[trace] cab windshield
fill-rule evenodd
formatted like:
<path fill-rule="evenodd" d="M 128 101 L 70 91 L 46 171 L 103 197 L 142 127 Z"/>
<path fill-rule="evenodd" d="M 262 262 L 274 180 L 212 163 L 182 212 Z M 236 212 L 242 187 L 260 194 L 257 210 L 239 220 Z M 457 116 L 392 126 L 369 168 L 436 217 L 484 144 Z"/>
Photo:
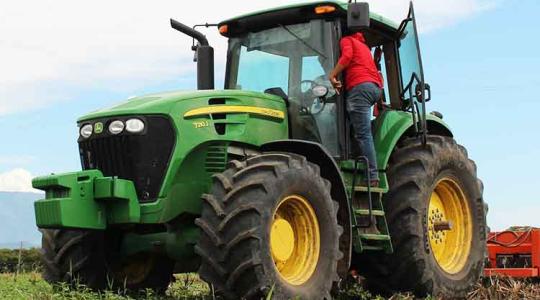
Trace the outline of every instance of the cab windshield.
<path fill-rule="evenodd" d="M 334 65 L 336 60 L 334 53 L 334 23 L 323 20 L 313 20 L 307 23 L 280 26 L 256 32 L 251 32 L 239 37 L 234 37 L 229 40 L 227 77 L 225 85 L 225 89 L 233 89 L 263 92 L 272 88 L 280 88 L 289 96 L 289 115 L 293 138 L 315 141 L 321 143 L 334 155 L 338 154 L 336 111 L 336 94 L 327 78 Z M 312 88 L 323 85 L 330 91 L 323 99 L 314 96 Z"/>

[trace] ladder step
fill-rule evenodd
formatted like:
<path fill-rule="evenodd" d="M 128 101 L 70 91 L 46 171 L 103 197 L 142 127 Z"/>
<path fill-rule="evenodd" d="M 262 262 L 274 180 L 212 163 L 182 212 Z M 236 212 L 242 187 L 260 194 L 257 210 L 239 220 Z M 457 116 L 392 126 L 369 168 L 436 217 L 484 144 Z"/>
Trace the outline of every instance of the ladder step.
<path fill-rule="evenodd" d="M 369 216 L 369 210 L 367 209 L 359 209 L 355 210 L 355 212 L 357 215 L 364 216 Z M 372 210 L 372 215 L 375 216 L 384 216 L 385 214 L 385 212 L 381 210 Z"/>
<path fill-rule="evenodd" d="M 371 187 L 370 189 L 371 193 L 385 193 L 385 190 L 382 188 L 375 187 Z M 357 192 L 368 192 L 368 187 L 360 186 L 356 186 L 354 190 Z"/>
<path fill-rule="evenodd" d="M 374 251 L 378 251 L 385 250 L 385 248 L 380 246 L 375 246 L 363 245 L 362 248 L 363 250 Z"/>
<path fill-rule="evenodd" d="M 391 239 L 389 235 L 375 234 L 360 234 L 360 238 L 366 240 L 385 241 L 390 241 Z"/>

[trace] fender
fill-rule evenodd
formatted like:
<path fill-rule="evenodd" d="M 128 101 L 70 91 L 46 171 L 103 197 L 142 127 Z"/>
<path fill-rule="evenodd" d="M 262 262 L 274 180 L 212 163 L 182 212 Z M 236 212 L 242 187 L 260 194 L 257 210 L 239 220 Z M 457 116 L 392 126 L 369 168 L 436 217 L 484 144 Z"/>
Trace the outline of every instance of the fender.
<path fill-rule="evenodd" d="M 262 145 L 260 149 L 263 151 L 277 151 L 294 153 L 305 156 L 307 160 L 318 165 L 320 168 L 322 177 L 330 181 L 332 186 L 331 193 L 332 198 L 339 203 L 338 216 L 338 224 L 343 227 L 343 233 L 340 239 L 340 250 L 343 254 L 343 258 L 338 262 L 338 273 L 343 279 L 347 275 L 350 266 L 352 251 L 352 241 L 351 212 L 347 194 L 344 182 L 339 168 L 335 161 L 332 157 L 320 144 L 313 142 L 301 140 L 279 140 Z"/>
<path fill-rule="evenodd" d="M 404 137 L 414 137 L 414 125 L 411 113 L 402 111 L 386 110 L 375 122 L 375 127 L 374 140 L 377 156 L 377 162 L 380 170 L 386 170 L 388 166 L 388 162 L 393 151 L 400 140 Z M 439 118 L 433 115 L 429 114 L 427 116 L 427 122 L 428 132 L 431 134 L 453 137 L 453 135 L 448 125 Z"/>

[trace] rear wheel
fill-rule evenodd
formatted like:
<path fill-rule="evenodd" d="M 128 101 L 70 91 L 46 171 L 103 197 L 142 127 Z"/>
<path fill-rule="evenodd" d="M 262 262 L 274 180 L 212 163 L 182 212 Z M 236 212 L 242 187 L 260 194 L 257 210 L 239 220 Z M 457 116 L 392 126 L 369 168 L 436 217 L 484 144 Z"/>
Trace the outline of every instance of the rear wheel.
<path fill-rule="evenodd" d="M 471 251 L 472 237 L 472 216 L 468 202 L 464 192 L 457 181 L 448 175 L 440 179 L 436 184 L 429 201 L 428 208 L 428 233 L 430 246 L 435 260 L 441 269 L 448 274 L 455 274 L 461 271 L 466 264 Z"/>
<path fill-rule="evenodd" d="M 168 286 L 172 276 L 174 262 L 161 256 L 146 254 L 141 254 L 126 258 L 111 259 L 112 250 L 106 247 L 116 243 L 107 243 L 105 231 L 54 229 L 56 230 L 42 230 L 42 261 L 44 266 L 43 273 L 44 279 L 50 283 L 67 283 L 71 285 L 83 284 L 92 289 L 101 290 L 112 287 L 134 291 L 148 288 L 158 292 L 164 292 Z"/>
<path fill-rule="evenodd" d="M 318 166 L 308 162 L 305 157 L 286 153 L 271 153 L 257 156 L 242 162 L 234 160 L 224 173 L 215 175 L 211 193 L 203 196 L 203 207 L 201 217 L 195 222 L 203 231 L 195 250 L 203 259 L 198 273 L 206 281 L 213 285 L 218 293 L 230 299 L 258 299 L 271 291 L 274 299 L 288 299 L 298 297 L 302 299 L 330 299 L 332 284 L 338 280 L 337 263 L 341 256 L 338 246 L 342 230 L 337 223 L 337 203 L 330 197 L 330 183 L 321 177 Z"/>
<path fill-rule="evenodd" d="M 388 173 L 390 189 L 384 200 L 394 251 L 392 255 L 364 255 L 356 262 L 357 268 L 365 274 L 369 287 L 379 292 L 413 291 L 418 296 L 432 295 L 447 298 L 460 298 L 465 296 L 478 280 L 482 272 L 486 238 L 486 221 L 481 182 L 477 179 L 476 166 L 467 156 L 467 151 L 450 137 L 428 136 L 427 145 L 423 146 L 419 139 L 410 139 L 403 142 L 394 152 L 391 158 Z"/>

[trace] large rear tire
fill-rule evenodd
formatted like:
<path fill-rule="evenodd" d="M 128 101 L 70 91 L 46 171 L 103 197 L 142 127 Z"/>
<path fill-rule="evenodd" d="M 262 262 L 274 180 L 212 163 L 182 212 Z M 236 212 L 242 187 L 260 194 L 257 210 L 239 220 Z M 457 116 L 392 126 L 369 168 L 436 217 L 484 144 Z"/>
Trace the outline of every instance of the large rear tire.
<path fill-rule="evenodd" d="M 455 142 L 453 138 L 437 136 L 428 136 L 427 145 L 422 145 L 420 139 L 411 138 L 402 142 L 392 155 L 388 171 L 390 190 L 384 198 L 384 203 L 394 250 L 392 255 L 363 255 L 354 264 L 366 276 L 368 287 L 378 292 L 388 293 L 411 291 L 421 297 L 429 295 L 446 298 L 464 298 L 482 274 L 486 239 L 486 217 L 482 195 L 483 191 L 481 181 L 477 179 L 476 164 L 468 158 L 466 149 Z"/>
<path fill-rule="evenodd" d="M 229 299 L 258 299 L 271 291 L 274 299 L 289 299 L 297 297 L 301 299 L 331 299 L 330 293 L 333 283 L 338 281 L 337 264 L 342 255 L 339 249 L 339 238 L 343 230 L 337 223 L 338 204 L 330 196 L 330 183 L 321 177 L 318 166 L 307 161 L 305 157 L 287 153 L 267 153 L 242 161 L 233 161 L 225 172 L 214 176 L 214 181 L 210 194 L 203 195 L 203 207 L 201 217 L 195 221 L 202 231 L 201 237 L 194 250 L 203 258 L 199 273 L 202 279 L 213 285 L 217 293 Z"/>
<path fill-rule="evenodd" d="M 81 284 L 95 290 L 101 290 L 109 288 L 136 291 L 149 288 L 159 293 L 166 291 L 172 277 L 174 262 L 167 258 L 161 256 L 141 253 L 132 257 L 112 259 L 110 246 L 116 243 L 107 243 L 105 231 L 53 229 L 44 229 L 42 233 L 42 248 L 43 276 L 46 281 L 53 284 L 58 283 L 67 283 L 71 285 Z"/>

